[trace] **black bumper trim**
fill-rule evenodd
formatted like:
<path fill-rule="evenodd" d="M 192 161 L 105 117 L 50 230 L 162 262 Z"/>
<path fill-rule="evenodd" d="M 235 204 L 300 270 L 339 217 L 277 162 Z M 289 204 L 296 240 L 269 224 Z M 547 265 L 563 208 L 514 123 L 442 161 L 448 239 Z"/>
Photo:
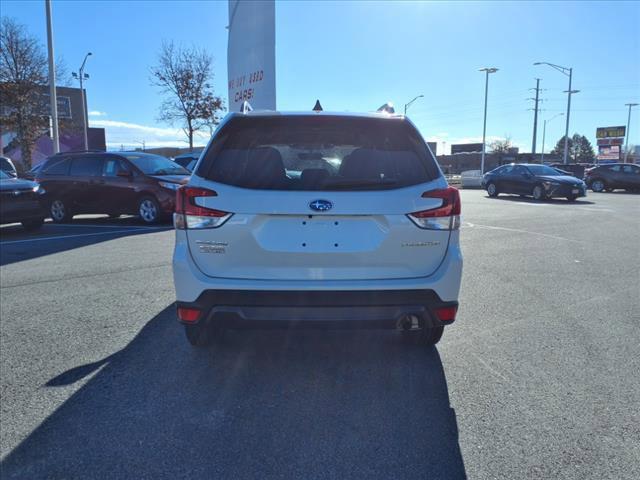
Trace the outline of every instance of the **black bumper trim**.
<path fill-rule="evenodd" d="M 436 308 L 458 306 L 458 301 L 445 302 L 432 290 L 378 290 L 356 291 L 262 291 L 240 290 L 206 290 L 193 302 L 176 302 L 177 307 L 196 308 L 204 312 L 200 319 L 229 328 L 235 328 L 263 326 L 304 326 L 313 327 L 328 326 L 339 328 L 361 327 L 380 328 L 396 328 L 400 319 L 406 315 L 416 315 L 428 327 L 442 326 L 453 322 L 440 322 L 434 314 Z"/>

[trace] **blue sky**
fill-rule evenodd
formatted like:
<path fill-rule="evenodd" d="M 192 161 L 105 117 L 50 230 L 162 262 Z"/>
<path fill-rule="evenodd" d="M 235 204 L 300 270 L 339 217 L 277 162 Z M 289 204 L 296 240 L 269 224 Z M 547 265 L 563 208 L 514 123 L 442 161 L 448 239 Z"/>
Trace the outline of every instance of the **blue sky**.
<path fill-rule="evenodd" d="M 596 127 L 627 124 L 626 102 L 640 103 L 640 3 L 634 2 L 342 2 L 285 2 L 276 2 L 276 48 L 278 109 L 311 109 L 317 97 L 327 110 L 371 111 L 386 101 L 393 101 L 398 109 L 417 94 L 425 94 L 408 111 L 426 139 L 439 141 L 439 150 L 453 143 L 481 140 L 484 85 L 484 75 L 477 70 L 485 65 L 501 68 L 490 80 L 487 136 L 491 139 L 507 135 L 524 151 L 530 151 L 533 121 L 529 89 L 535 86 L 535 77 L 541 77 L 543 120 L 566 110 L 567 77 L 548 67 L 531 65 L 538 60 L 574 67 L 574 88 L 581 90 L 573 97 L 570 132 L 584 134 L 595 144 Z M 207 48 L 216 60 L 214 86 L 218 94 L 226 97 L 227 2 L 85 1 L 52 0 L 56 55 L 64 58 L 69 70 L 77 69 L 87 51 L 93 52 L 86 69 L 92 78 L 86 85 L 92 125 L 106 127 L 109 146 L 139 146 L 143 139 L 147 145 L 185 145 L 178 129 L 156 121 L 161 97 L 150 83 L 148 73 L 163 39 Z M 31 33 L 46 42 L 44 0 L 19 1 L 3 0 L 1 13 L 25 24 Z M 547 151 L 564 132 L 564 117 L 559 117 L 547 125 Z M 640 144 L 640 106 L 632 116 L 630 144 Z M 540 121 L 538 143 L 539 151 L 543 129 Z"/>

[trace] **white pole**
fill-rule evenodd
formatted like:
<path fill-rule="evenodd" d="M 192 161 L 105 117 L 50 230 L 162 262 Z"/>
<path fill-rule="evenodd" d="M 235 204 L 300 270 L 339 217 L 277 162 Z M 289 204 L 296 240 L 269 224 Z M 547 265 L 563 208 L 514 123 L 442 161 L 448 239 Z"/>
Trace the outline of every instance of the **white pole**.
<path fill-rule="evenodd" d="M 53 41 L 51 6 L 51 0 L 45 0 L 47 27 L 48 55 L 49 84 L 50 88 L 50 104 L 52 124 L 53 153 L 59 153 L 60 149 L 59 144 L 58 119 L 57 108 L 57 100 L 55 80 L 55 63 Z"/>
<path fill-rule="evenodd" d="M 628 155 L 628 141 L 630 133 L 630 124 L 631 108 L 638 105 L 637 103 L 630 103 L 625 105 L 629 107 L 628 112 L 628 118 L 627 125 L 625 133 L 625 148 L 624 163 L 627 163 Z"/>
<path fill-rule="evenodd" d="M 486 144 L 486 132 L 487 110 L 488 84 L 489 72 L 490 71 L 486 70 L 485 93 L 484 111 L 483 134 L 482 148 L 481 163 L 481 175 L 485 174 L 484 173 L 485 158 Z"/>
<path fill-rule="evenodd" d="M 572 90 L 572 68 L 569 68 L 569 79 L 568 98 L 566 123 L 565 134 L 564 150 L 563 157 L 563 164 L 567 165 L 568 161 L 568 141 L 570 113 L 571 100 Z"/>

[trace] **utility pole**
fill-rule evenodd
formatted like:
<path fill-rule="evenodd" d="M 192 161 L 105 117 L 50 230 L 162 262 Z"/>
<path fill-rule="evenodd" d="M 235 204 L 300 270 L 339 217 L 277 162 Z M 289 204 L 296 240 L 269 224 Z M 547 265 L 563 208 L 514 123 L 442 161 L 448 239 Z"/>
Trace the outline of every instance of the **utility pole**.
<path fill-rule="evenodd" d="M 488 84 L 489 78 L 489 73 L 494 73 L 498 71 L 498 69 L 493 67 L 485 67 L 485 68 L 478 70 L 486 72 L 485 91 L 484 113 L 483 132 L 482 150 L 481 163 L 481 174 L 484 174 L 484 170 L 486 147 L 486 134 L 487 112 Z"/>
<path fill-rule="evenodd" d="M 52 26 L 51 0 L 45 0 L 47 28 L 48 58 L 49 88 L 50 86 L 50 105 L 52 125 L 52 134 L 53 152 L 54 154 L 59 153 L 60 149 L 59 144 L 58 118 L 57 107 L 57 101 L 55 77 L 55 63 Z"/>
<path fill-rule="evenodd" d="M 638 103 L 629 103 L 624 105 L 629 107 L 628 108 L 628 118 L 627 125 L 625 133 L 625 150 L 624 163 L 627 163 L 628 155 L 628 141 L 630 134 L 630 124 L 631 108 L 635 106 L 638 106 Z"/>
<path fill-rule="evenodd" d="M 568 163 L 568 155 L 569 125 L 570 115 L 571 99 L 571 95 L 580 91 L 578 90 L 572 90 L 572 68 L 568 67 L 565 67 L 549 63 L 550 62 L 537 62 L 533 65 L 547 65 L 559 71 L 564 75 L 569 77 L 569 85 L 568 90 L 563 92 L 568 94 L 566 121 L 564 144 L 563 163 L 566 164 Z"/>
<path fill-rule="evenodd" d="M 536 92 L 535 97 L 534 118 L 533 131 L 532 148 L 531 152 L 534 156 L 536 152 L 537 126 L 538 116 L 539 94 L 539 90 L 540 78 L 536 78 L 536 86 L 535 90 Z"/>

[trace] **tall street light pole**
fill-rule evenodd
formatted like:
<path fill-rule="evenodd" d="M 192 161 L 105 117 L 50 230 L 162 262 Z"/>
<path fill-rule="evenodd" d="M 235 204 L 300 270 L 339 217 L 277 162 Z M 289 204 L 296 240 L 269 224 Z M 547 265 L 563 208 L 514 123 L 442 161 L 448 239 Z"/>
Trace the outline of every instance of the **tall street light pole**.
<path fill-rule="evenodd" d="M 84 79 L 89 79 L 88 75 L 84 73 L 84 68 L 88 57 L 93 54 L 89 51 L 85 56 L 81 66 L 77 75 L 74 71 L 73 76 L 79 80 L 81 93 L 82 112 L 83 118 L 84 151 L 88 150 L 88 137 L 87 128 L 88 118 L 86 110 L 86 101 L 84 93 L 83 84 Z"/>
<path fill-rule="evenodd" d="M 548 119 L 544 119 L 543 126 L 542 149 L 540 159 L 540 163 L 542 164 L 543 163 L 544 155 L 545 144 L 546 126 L 547 122 L 549 122 L 555 118 L 559 116 L 565 115 L 563 114 L 565 113 L 560 113 L 556 115 L 547 120 Z"/>
<path fill-rule="evenodd" d="M 625 150 L 624 163 L 627 163 L 628 155 L 628 141 L 630 134 L 630 124 L 631 108 L 635 106 L 638 106 L 638 103 L 629 103 L 624 105 L 628 107 L 628 118 L 627 125 L 625 133 Z"/>
<path fill-rule="evenodd" d="M 536 93 L 535 97 L 534 120 L 533 131 L 532 148 L 531 152 L 534 156 L 536 152 L 537 128 L 538 116 L 539 97 L 539 93 L 540 89 L 539 86 L 540 82 L 540 78 L 536 78 L 536 87 L 535 89 Z"/>
<path fill-rule="evenodd" d="M 404 105 L 404 114 L 406 117 L 408 107 L 419 98 L 421 98 L 425 96 L 421 94 L 412 99 L 411 101 Z"/>
<path fill-rule="evenodd" d="M 571 100 L 571 95 L 580 91 L 578 90 L 572 90 L 572 68 L 568 67 L 564 67 L 547 62 L 537 62 L 533 65 L 547 65 L 559 71 L 565 75 L 569 77 L 569 86 L 567 91 L 565 91 L 568 95 L 566 118 L 565 139 L 564 146 L 563 161 L 564 165 L 568 163 L 568 142 Z"/>
<path fill-rule="evenodd" d="M 58 124 L 57 101 L 55 75 L 55 62 L 53 40 L 52 24 L 51 1 L 47 0 L 45 2 L 47 29 L 48 59 L 49 86 L 50 90 L 50 104 L 52 128 L 52 134 L 53 152 L 54 154 L 59 152 L 59 137 Z"/>
<path fill-rule="evenodd" d="M 483 131 L 482 149 L 481 164 L 481 174 L 484 174 L 485 155 L 486 149 L 486 134 L 487 112 L 488 84 L 489 78 L 489 74 L 497 72 L 499 68 L 486 67 L 479 70 L 486 73 L 485 90 L 484 114 Z"/>

